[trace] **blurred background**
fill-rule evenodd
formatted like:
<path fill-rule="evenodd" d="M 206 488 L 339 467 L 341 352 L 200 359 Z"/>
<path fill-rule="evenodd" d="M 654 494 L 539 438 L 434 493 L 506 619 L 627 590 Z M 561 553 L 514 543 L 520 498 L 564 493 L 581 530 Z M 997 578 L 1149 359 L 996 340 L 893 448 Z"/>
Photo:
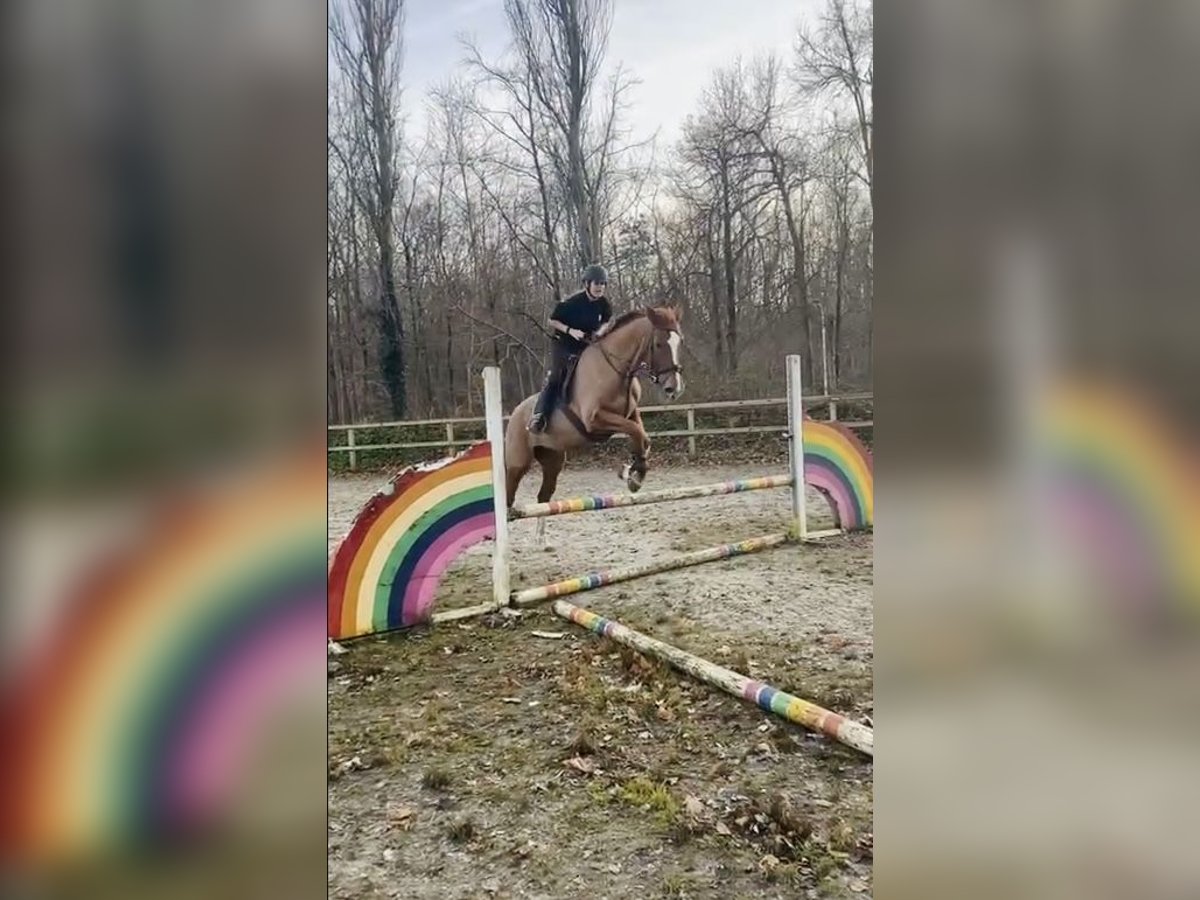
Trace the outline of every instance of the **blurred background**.
<path fill-rule="evenodd" d="M 878 6 L 876 21 L 876 464 L 876 676 L 877 696 L 876 891 L 880 897 L 1048 897 L 1195 896 L 1200 882 L 1196 840 L 1196 635 L 1200 507 L 1196 463 L 1199 184 L 1194 172 L 1200 117 L 1189 86 L 1196 83 L 1200 13 L 1193 3 L 1140 4 L 1110 0 L 998 4 L 916 0 Z"/>
<path fill-rule="evenodd" d="M 4 697 L 5 734 L 4 845 L 10 884 L 88 896 L 212 896 L 220 889 L 274 888 L 295 896 L 324 894 L 324 484 L 322 426 L 324 409 L 325 13 L 323 4 L 53 1 L 17 4 L 6 17 L 6 56 L 12 87 L 7 125 L 10 329 L 9 484 Z"/>

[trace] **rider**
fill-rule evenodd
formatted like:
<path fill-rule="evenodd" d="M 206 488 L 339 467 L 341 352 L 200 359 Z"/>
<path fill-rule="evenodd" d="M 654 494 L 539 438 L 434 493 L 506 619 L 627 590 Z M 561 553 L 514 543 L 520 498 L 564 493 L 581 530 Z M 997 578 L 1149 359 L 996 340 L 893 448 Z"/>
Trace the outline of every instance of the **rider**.
<path fill-rule="evenodd" d="M 612 307 L 605 295 L 607 272 L 600 264 L 591 264 L 583 273 L 583 290 L 557 303 L 548 323 L 553 331 L 551 367 L 529 425 L 530 431 L 542 431 L 546 428 L 570 366 L 592 340 L 602 337 L 611 327 Z"/>

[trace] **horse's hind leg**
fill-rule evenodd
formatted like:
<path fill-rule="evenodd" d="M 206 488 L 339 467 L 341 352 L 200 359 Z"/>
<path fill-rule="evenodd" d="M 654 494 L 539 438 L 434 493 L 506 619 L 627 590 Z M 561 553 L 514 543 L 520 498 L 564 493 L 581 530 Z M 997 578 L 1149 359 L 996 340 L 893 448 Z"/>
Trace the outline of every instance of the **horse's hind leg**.
<path fill-rule="evenodd" d="M 538 447 L 533 451 L 542 471 L 542 480 L 537 497 L 539 503 L 545 503 L 551 500 L 557 485 L 557 481 L 565 461 L 565 454 L 561 451 L 555 450 L 545 447 Z M 544 549 L 548 549 L 546 534 L 546 517 L 539 517 L 536 532 L 538 542 Z"/>
<path fill-rule="evenodd" d="M 508 508 L 512 507 L 515 501 L 517 491 L 523 478 L 527 473 L 530 466 L 527 464 L 523 466 L 506 468 L 506 503 Z"/>

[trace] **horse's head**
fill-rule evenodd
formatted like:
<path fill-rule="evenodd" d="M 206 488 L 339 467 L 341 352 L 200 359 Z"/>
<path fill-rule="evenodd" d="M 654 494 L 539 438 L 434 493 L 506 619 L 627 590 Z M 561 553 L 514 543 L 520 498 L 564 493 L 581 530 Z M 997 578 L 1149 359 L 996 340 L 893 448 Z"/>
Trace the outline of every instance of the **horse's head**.
<path fill-rule="evenodd" d="M 651 380 L 660 386 L 669 399 L 679 399 L 684 389 L 680 352 L 683 338 L 681 330 L 682 310 L 678 305 L 646 308 L 645 313 L 654 328 L 647 365 Z"/>

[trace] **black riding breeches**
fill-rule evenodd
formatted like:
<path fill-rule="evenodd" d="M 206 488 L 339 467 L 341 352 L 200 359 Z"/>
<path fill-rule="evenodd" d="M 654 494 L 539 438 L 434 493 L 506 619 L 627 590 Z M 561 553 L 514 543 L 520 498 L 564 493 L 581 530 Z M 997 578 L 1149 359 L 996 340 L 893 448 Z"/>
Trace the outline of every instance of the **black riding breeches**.
<path fill-rule="evenodd" d="M 562 387 L 570 366 L 575 357 L 574 353 L 562 343 L 558 341 L 552 341 L 552 347 L 551 366 L 535 410 L 536 414 L 548 417 L 553 411 L 560 398 Z"/>

